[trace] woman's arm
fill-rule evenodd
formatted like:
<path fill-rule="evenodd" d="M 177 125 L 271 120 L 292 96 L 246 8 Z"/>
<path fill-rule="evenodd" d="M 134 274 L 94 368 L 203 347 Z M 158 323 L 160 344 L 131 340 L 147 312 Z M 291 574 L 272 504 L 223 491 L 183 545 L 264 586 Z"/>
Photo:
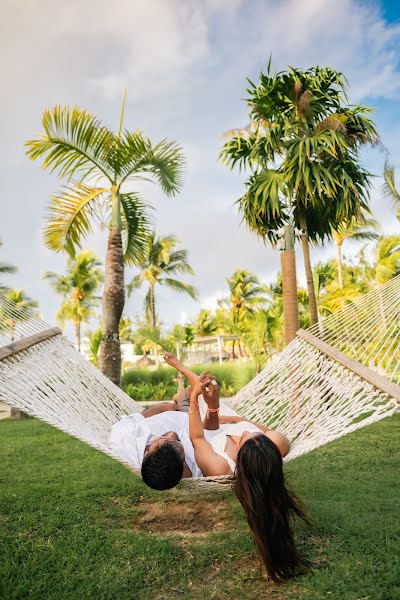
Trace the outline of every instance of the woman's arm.
<path fill-rule="evenodd" d="M 231 474 L 231 470 L 227 461 L 215 452 L 204 436 L 204 428 L 201 419 L 198 404 L 198 398 L 204 391 L 203 381 L 200 379 L 193 387 L 190 398 L 189 421 L 189 435 L 194 448 L 196 461 L 204 476 L 215 476 Z"/>

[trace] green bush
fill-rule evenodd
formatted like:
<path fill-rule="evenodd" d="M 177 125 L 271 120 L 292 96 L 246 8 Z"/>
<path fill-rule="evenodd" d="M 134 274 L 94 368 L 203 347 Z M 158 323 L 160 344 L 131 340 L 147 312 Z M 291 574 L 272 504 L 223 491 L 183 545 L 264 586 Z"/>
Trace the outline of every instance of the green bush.
<path fill-rule="evenodd" d="M 157 384 L 145 383 L 133 384 L 131 383 L 126 386 L 125 391 L 132 399 L 139 401 L 158 401 L 171 400 L 176 391 L 176 385 L 168 385 L 162 382 Z"/>
<path fill-rule="evenodd" d="M 156 369 L 150 369 L 146 367 L 137 367 L 126 369 L 122 376 L 122 388 L 133 398 L 137 400 L 170 400 L 177 390 L 177 372 L 173 368 L 163 366 Z M 216 378 L 221 388 L 221 397 L 229 397 L 234 395 L 248 383 L 256 374 L 255 365 L 251 362 L 244 363 L 224 363 L 221 365 L 217 363 L 212 363 L 191 366 L 192 370 L 198 374 L 204 371 L 209 370 Z"/>

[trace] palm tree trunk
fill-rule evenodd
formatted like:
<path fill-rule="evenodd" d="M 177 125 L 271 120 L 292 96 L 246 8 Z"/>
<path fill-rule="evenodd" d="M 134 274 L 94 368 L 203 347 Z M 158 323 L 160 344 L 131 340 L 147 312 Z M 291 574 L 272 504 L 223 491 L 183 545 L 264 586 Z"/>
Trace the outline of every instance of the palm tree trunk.
<path fill-rule="evenodd" d="M 156 332 L 156 317 L 155 298 L 154 283 L 150 283 L 150 302 L 151 320 L 151 324 L 154 336 L 155 336 Z M 159 365 L 158 346 L 159 345 L 155 344 L 155 360 L 157 368 Z"/>
<path fill-rule="evenodd" d="M 75 323 L 75 331 L 77 342 L 78 351 L 81 352 L 81 323 L 79 318 Z"/>
<path fill-rule="evenodd" d="M 305 232 L 305 234 L 301 236 L 301 240 L 303 252 L 304 262 L 309 299 L 311 323 L 313 325 L 318 323 L 318 313 L 312 272 L 309 249 L 309 238 L 307 232 L 307 224 L 303 210 L 299 208 L 299 218 L 300 226 Z"/>
<path fill-rule="evenodd" d="M 338 278 L 339 286 L 342 290 L 343 286 L 343 264 L 342 259 L 341 248 L 342 244 L 337 243 L 337 247 L 338 273 Z"/>
<path fill-rule="evenodd" d="M 236 340 L 233 340 L 232 349 L 232 358 L 234 361 L 235 357 L 235 348 Z"/>
<path fill-rule="evenodd" d="M 125 300 L 124 279 L 124 260 L 122 243 L 119 190 L 112 188 L 113 204 L 112 208 L 113 212 L 110 227 L 106 260 L 103 300 L 103 333 L 99 361 L 101 371 L 117 385 L 120 385 L 121 369 L 121 350 L 119 336 L 119 324 L 122 314 Z"/>
<path fill-rule="evenodd" d="M 283 299 L 284 332 L 285 346 L 289 343 L 296 337 L 296 333 L 299 328 L 298 313 L 297 285 L 296 274 L 296 261 L 294 247 L 294 233 L 292 225 L 285 225 L 285 251 L 281 253 L 281 265 L 282 277 Z"/>

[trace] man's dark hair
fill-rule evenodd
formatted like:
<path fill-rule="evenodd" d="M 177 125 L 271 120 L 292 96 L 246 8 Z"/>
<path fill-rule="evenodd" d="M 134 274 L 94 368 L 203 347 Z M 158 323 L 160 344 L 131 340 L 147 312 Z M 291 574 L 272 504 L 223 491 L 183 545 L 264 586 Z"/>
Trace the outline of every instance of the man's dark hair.
<path fill-rule="evenodd" d="M 150 487 L 157 490 L 167 490 L 177 485 L 182 478 L 184 465 L 184 460 L 175 447 L 167 442 L 161 446 L 155 451 L 144 456 L 141 469 L 142 480 Z"/>

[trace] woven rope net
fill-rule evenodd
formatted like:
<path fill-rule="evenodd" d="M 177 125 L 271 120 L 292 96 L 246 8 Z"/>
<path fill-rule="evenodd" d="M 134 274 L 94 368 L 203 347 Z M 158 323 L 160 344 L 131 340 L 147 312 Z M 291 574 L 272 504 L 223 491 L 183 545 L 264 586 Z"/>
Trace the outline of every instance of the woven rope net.
<path fill-rule="evenodd" d="M 285 460 L 290 460 L 357 429 L 393 414 L 400 409 L 400 275 L 364 296 L 358 302 L 350 304 L 305 332 L 301 331 L 285 350 L 274 358 L 261 373 L 236 395 L 231 404 L 240 415 L 286 433 L 291 442 L 291 449 Z M 112 425 L 124 415 L 141 410 L 140 406 L 105 377 L 73 347 L 60 331 L 20 309 L 0 293 L 0 400 L 14 407 L 43 420 L 113 457 L 107 442 Z M 230 482 L 226 476 L 183 481 L 181 485 L 188 487 L 221 486 Z"/>

